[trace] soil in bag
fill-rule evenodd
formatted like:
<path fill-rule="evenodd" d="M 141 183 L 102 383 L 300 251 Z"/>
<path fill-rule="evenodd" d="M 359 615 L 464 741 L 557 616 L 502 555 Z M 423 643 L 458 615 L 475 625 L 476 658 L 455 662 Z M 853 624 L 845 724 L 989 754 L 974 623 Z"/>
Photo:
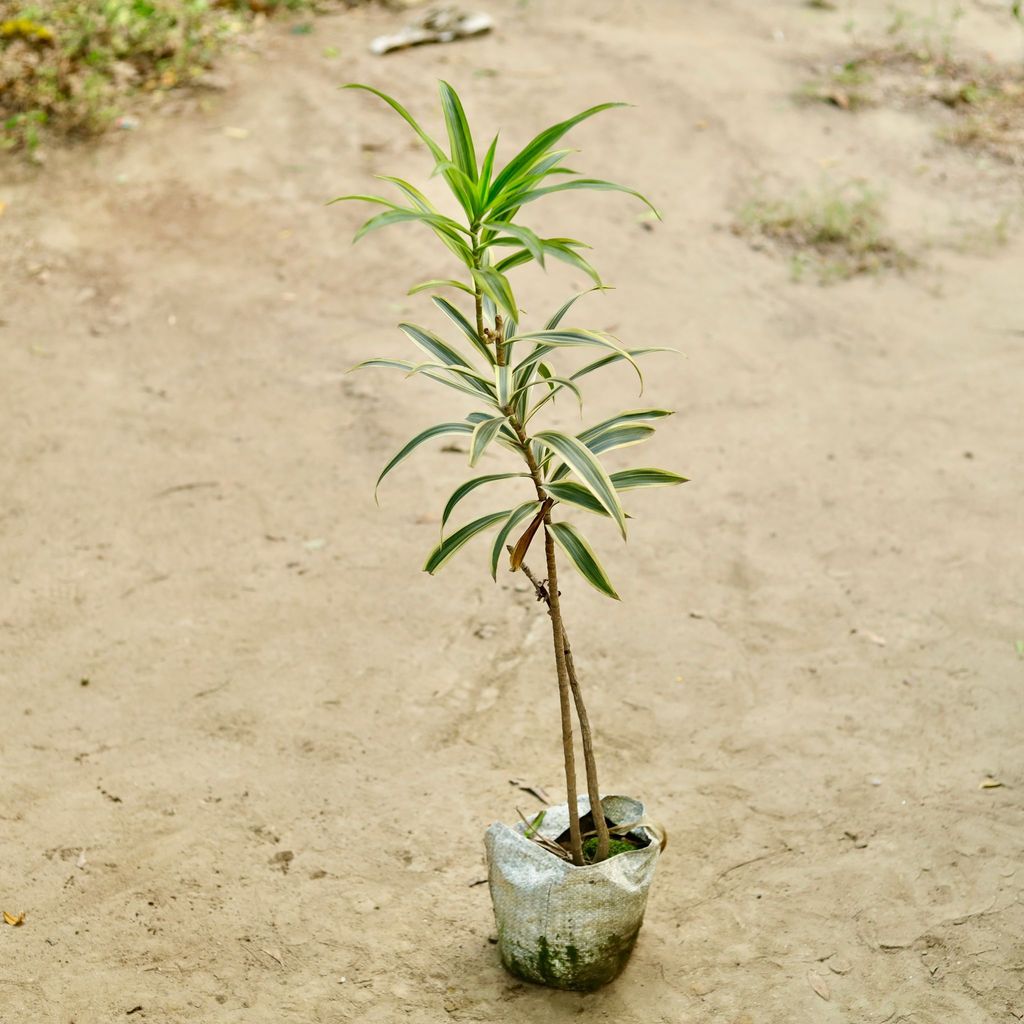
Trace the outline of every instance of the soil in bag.
<path fill-rule="evenodd" d="M 632 832 L 617 834 L 613 831 L 610 837 L 608 858 L 636 849 L 646 848 L 650 843 L 650 839 L 642 835 Z M 596 854 L 598 841 L 596 835 L 587 836 L 595 830 L 595 821 L 592 812 L 588 811 L 580 820 L 581 835 L 588 837 L 583 840 L 584 863 L 591 864 Z M 568 853 L 571 851 L 570 832 L 568 828 L 554 841 Z M 605 822 L 609 829 L 614 830 L 620 828 L 620 824 L 605 817 Z"/>

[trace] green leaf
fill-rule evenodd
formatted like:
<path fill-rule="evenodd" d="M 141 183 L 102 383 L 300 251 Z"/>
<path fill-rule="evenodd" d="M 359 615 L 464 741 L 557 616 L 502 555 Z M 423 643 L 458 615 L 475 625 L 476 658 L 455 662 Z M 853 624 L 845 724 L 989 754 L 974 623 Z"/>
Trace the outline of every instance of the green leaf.
<path fill-rule="evenodd" d="M 482 225 L 487 231 L 503 232 L 510 237 L 512 244 L 518 243 L 524 246 L 533 258 L 544 267 L 544 244 L 538 236 L 529 228 L 500 221 L 493 221 Z M 503 244 L 501 240 L 495 239 L 488 243 L 489 245 L 498 244 Z"/>
<path fill-rule="evenodd" d="M 623 491 L 641 488 L 681 484 L 686 482 L 690 479 L 665 470 L 654 468 L 638 468 L 612 473 L 610 479 L 618 491 Z"/>
<path fill-rule="evenodd" d="M 528 241 L 525 233 L 529 230 L 516 225 L 516 232 L 508 232 L 515 237 L 501 236 L 488 241 L 486 246 L 511 246 L 522 244 L 527 246 L 496 262 L 495 269 L 504 273 L 534 259 L 544 268 L 546 254 L 583 272 L 592 279 L 597 287 L 604 287 L 597 270 L 575 250 L 590 247 L 576 240 L 559 238 L 540 239 L 532 231 L 533 238 Z"/>
<path fill-rule="evenodd" d="M 475 223 L 479 214 L 476 185 L 474 181 L 453 161 L 446 158 L 435 165 L 433 175 L 442 174 L 449 186 L 450 190 L 464 210 L 471 223 Z"/>
<path fill-rule="evenodd" d="M 407 372 L 415 369 L 415 364 L 405 360 L 398 360 L 377 358 L 363 361 L 351 367 L 346 373 L 368 368 L 388 368 L 401 369 Z"/>
<path fill-rule="evenodd" d="M 394 185 L 419 209 L 424 212 L 437 213 L 437 209 L 419 189 L 403 179 L 386 175 L 375 175 L 376 179 L 388 182 Z M 459 230 L 466 230 L 460 225 L 456 225 Z"/>
<path fill-rule="evenodd" d="M 486 196 L 489 188 L 491 179 L 498 140 L 498 134 L 496 134 L 490 145 L 484 158 L 477 184 L 478 186 L 478 194 L 481 205 Z"/>
<path fill-rule="evenodd" d="M 473 397 L 482 400 L 497 409 L 497 401 L 492 387 L 479 373 L 471 368 L 433 363 L 419 363 L 410 370 L 406 377 L 421 375 Z"/>
<path fill-rule="evenodd" d="M 548 383 L 551 390 L 535 404 L 524 417 L 524 423 L 528 422 L 547 403 L 556 399 L 561 390 L 566 389 L 570 390 L 577 399 L 579 411 L 581 416 L 583 411 L 583 397 L 579 388 L 570 379 L 552 375 L 524 385 L 517 394 L 525 395 L 529 388 L 541 383 Z"/>
<path fill-rule="evenodd" d="M 502 415 L 483 420 L 476 425 L 473 431 L 471 442 L 470 466 L 475 466 L 483 452 L 494 439 L 498 432 L 508 421 L 508 415 Z"/>
<path fill-rule="evenodd" d="M 437 236 L 458 258 L 464 262 L 471 258 L 470 252 L 465 243 L 459 236 L 458 231 L 471 236 L 471 232 L 464 226 L 450 218 L 443 217 L 423 193 L 408 182 L 396 177 L 384 175 L 375 175 L 378 179 L 392 183 L 422 212 L 429 213 L 441 218 L 440 222 L 427 221 Z M 455 287 L 460 287 L 473 292 L 460 283 L 456 283 Z M 341 197 L 345 198 L 362 198 L 367 199 L 371 197 Z M 402 209 L 396 205 L 395 209 Z"/>
<path fill-rule="evenodd" d="M 639 367 L 630 353 L 623 349 L 617 340 L 605 333 L 578 329 L 559 328 L 554 330 L 531 332 L 510 337 L 506 340 L 506 345 L 528 340 L 540 342 L 542 346 L 557 347 L 594 347 L 610 349 L 620 358 L 629 362 L 642 382 L 642 377 Z M 523 368 L 547 353 L 543 348 L 535 349 L 517 365 L 517 369 Z M 573 380 L 577 379 L 581 374 L 571 374 Z"/>
<path fill-rule="evenodd" d="M 580 298 L 595 291 L 611 290 L 609 286 L 602 286 L 592 288 L 577 294 L 568 300 L 548 321 L 545 326 L 545 330 L 553 330 L 559 327 L 561 322 L 572 307 Z M 615 358 L 621 358 L 620 355 Z"/>
<path fill-rule="evenodd" d="M 512 179 L 505 183 L 500 194 L 493 192 L 487 196 L 487 202 L 490 207 L 505 205 L 514 195 L 537 185 L 548 175 L 560 173 L 565 174 L 574 174 L 578 172 L 556 167 L 567 155 L 579 151 L 571 149 L 547 152 L 538 156 L 535 160 Z M 505 219 L 512 220 L 517 212 L 516 208 L 510 208 Z"/>
<path fill-rule="evenodd" d="M 512 344 L 523 341 L 535 341 L 549 346 L 568 347 L 595 347 L 613 350 L 621 357 L 631 361 L 628 354 L 614 338 L 602 332 L 583 329 L 559 327 L 555 329 L 529 332 L 511 336 L 506 340 L 506 344 Z"/>
<path fill-rule="evenodd" d="M 452 279 L 432 279 L 415 285 L 409 289 L 408 295 L 412 295 L 424 291 L 440 287 L 449 287 L 457 289 L 467 293 L 472 296 L 475 295 L 475 291 L 469 286 L 463 282 Z"/>
<path fill-rule="evenodd" d="M 432 550 L 425 563 L 424 570 L 432 575 L 445 565 L 468 541 L 478 534 L 491 527 L 509 515 L 509 511 L 505 510 L 500 512 L 488 514 L 462 527 L 449 537 L 444 539 Z"/>
<path fill-rule="evenodd" d="M 456 92 L 447 82 L 441 81 L 439 85 L 442 106 L 450 144 L 452 160 L 475 186 L 477 177 L 477 167 L 475 151 L 469 126 L 460 100 Z"/>
<path fill-rule="evenodd" d="M 655 432 L 655 428 L 647 425 L 637 423 L 635 424 L 625 424 L 610 428 L 586 442 L 587 446 L 594 454 L 598 455 L 609 451 L 639 443 L 647 439 Z"/>
<path fill-rule="evenodd" d="M 491 551 L 491 578 L 496 580 L 496 576 L 498 563 L 508 541 L 509 536 L 519 523 L 526 518 L 535 514 L 541 503 L 536 500 L 523 503 L 511 512 L 508 519 L 496 536 Z"/>
<path fill-rule="evenodd" d="M 472 259 L 471 250 L 454 232 L 448 225 L 451 219 L 417 210 L 395 209 L 374 216 L 364 223 L 355 234 L 353 242 L 357 242 L 371 232 L 397 223 L 414 222 L 427 223 L 445 243 L 454 252 L 468 265 Z"/>
<path fill-rule="evenodd" d="M 357 89 L 369 92 L 383 100 L 405 120 L 425 144 L 437 160 L 445 159 L 444 151 L 420 126 L 404 107 L 390 96 L 368 85 L 357 83 L 350 83 L 341 87 L 345 89 Z"/>
<path fill-rule="evenodd" d="M 560 457 L 592 491 L 617 524 L 624 539 L 626 535 L 625 515 L 615 490 L 607 473 L 586 445 L 578 439 L 555 431 L 544 431 L 536 434 L 535 438 Z"/>
<path fill-rule="evenodd" d="M 506 207 L 519 209 L 524 205 L 554 193 L 573 190 L 617 191 L 631 195 L 641 200 L 655 215 L 660 220 L 661 214 L 646 197 L 636 190 L 616 183 L 598 179 L 578 178 L 573 180 L 518 193 L 508 198 L 505 205 L 493 209 L 493 216 L 501 216 L 505 213 Z"/>
<path fill-rule="evenodd" d="M 526 173 L 541 158 L 551 149 L 553 145 L 577 124 L 603 111 L 626 105 L 614 102 L 601 104 L 590 108 L 541 132 L 517 154 L 509 162 L 496 178 L 489 191 L 487 198 L 491 201 L 501 196 L 506 186 L 514 181 L 518 175 Z"/>
<path fill-rule="evenodd" d="M 532 354 L 537 355 L 537 360 L 521 362 L 515 369 L 513 375 L 513 392 L 518 394 L 515 407 L 517 415 L 522 419 L 526 414 L 527 393 L 524 388 L 532 379 L 535 371 L 540 364 L 539 360 L 546 352 L 554 350 L 549 347 L 537 345 Z"/>
<path fill-rule="evenodd" d="M 579 151 L 572 149 L 565 149 L 554 151 L 539 159 L 513 181 L 509 183 L 506 191 L 509 195 L 518 190 L 526 182 L 536 183 L 551 174 L 562 173 L 574 174 L 578 172 L 556 167 L 566 156 Z"/>
<path fill-rule="evenodd" d="M 477 488 L 492 482 L 508 479 L 527 477 L 527 473 L 500 473 L 485 475 L 468 480 L 455 489 L 449 498 L 442 515 L 441 522 L 442 531 L 456 506 L 468 495 Z"/>
<path fill-rule="evenodd" d="M 593 454 L 599 455 L 605 452 L 639 443 L 647 439 L 655 432 L 655 428 L 641 423 L 625 423 L 615 426 L 607 427 L 601 432 L 588 438 L 584 443 Z M 553 482 L 562 479 L 569 471 L 569 467 L 563 463 L 555 469 L 550 478 Z"/>
<path fill-rule="evenodd" d="M 349 194 L 336 197 L 328 201 L 326 205 L 330 206 L 340 202 L 355 201 L 367 202 L 373 204 L 385 206 L 393 210 L 404 210 L 405 208 L 393 202 L 382 197 L 368 194 Z"/>
<path fill-rule="evenodd" d="M 519 249 L 515 253 L 503 258 L 494 264 L 494 269 L 498 272 L 504 274 L 510 270 L 522 265 L 530 262 L 533 258 L 529 251 L 525 249 Z"/>
<path fill-rule="evenodd" d="M 575 567 L 587 581 L 599 591 L 616 600 L 620 600 L 608 577 L 593 551 L 585 540 L 570 523 L 551 523 L 549 529 L 553 537 L 572 562 Z"/>
<path fill-rule="evenodd" d="M 515 335 L 518 329 L 518 315 L 511 316 L 506 316 L 503 331 L 505 337 L 511 337 Z"/>
<path fill-rule="evenodd" d="M 495 361 L 494 354 L 491 349 L 478 335 L 475 327 L 461 311 L 445 298 L 436 295 L 431 297 L 436 306 L 455 323 L 474 347 L 484 358 L 488 365 L 494 365 Z"/>
<path fill-rule="evenodd" d="M 507 364 L 495 366 L 495 385 L 498 398 L 499 407 L 506 409 L 509 407 L 511 399 L 512 377 L 512 367 Z"/>
<path fill-rule="evenodd" d="M 620 353 L 602 357 L 594 362 L 587 365 L 570 375 L 573 380 L 577 380 L 586 375 L 618 362 L 627 359 L 625 354 Z M 677 350 L 665 347 L 648 347 L 629 350 L 628 355 L 631 363 L 636 369 L 635 357 L 655 352 L 668 352 Z"/>
<path fill-rule="evenodd" d="M 546 814 L 546 809 L 540 811 L 532 821 L 528 825 L 523 834 L 528 839 L 533 838 L 537 833 L 541 824 L 542 824 Z"/>
<path fill-rule="evenodd" d="M 602 434 L 611 428 L 626 424 L 658 419 L 673 415 L 673 411 L 664 409 L 650 408 L 652 409 L 627 410 L 594 425 L 581 432 L 578 436 L 580 440 L 586 443 Z"/>
<path fill-rule="evenodd" d="M 421 432 L 404 445 L 386 465 L 379 475 L 374 491 L 375 499 L 381 483 L 386 476 L 418 447 L 427 441 L 437 437 L 449 434 L 472 434 L 473 428 L 470 424 L 463 422 L 448 422 L 434 425 Z"/>
<path fill-rule="evenodd" d="M 515 320 L 518 316 L 518 311 L 515 299 L 510 286 L 503 274 L 491 268 L 479 268 L 473 267 L 471 271 L 474 279 L 482 292 L 498 307 Z"/>
<path fill-rule="evenodd" d="M 375 367 L 400 369 L 406 371 L 406 376 L 421 375 L 475 398 L 482 398 L 489 403 L 496 406 L 496 400 L 493 394 L 486 393 L 480 388 L 480 384 L 487 384 L 486 379 L 472 369 L 458 366 L 429 363 L 414 364 L 406 360 L 372 359 L 360 363 L 350 368 L 348 372 Z M 446 375 L 455 375 L 469 381 L 471 386 L 465 385 Z"/>
<path fill-rule="evenodd" d="M 398 326 L 417 346 L 447 365 L 454 365 L 470 368 L 470 363 L 459 353 L 431 331 L 403 321 Z"/>
<path fill-rule="evenodd" d="M 591 512 L 606 517 L 610 516 L 608 512 L 593 493 L 584 485 L 576 481 L 561 480 L 543 484 L 545 491 L 552 496 Z"/>
<path fill-rule="evenodd" d="M 542 248 L 553 257 L 581 271 L 591 278 L 598 289 L 604 286 L 597 271 L 590 262 L 585 259 L 570 246 L 560 241 L 546 240 Z"/>
<path fill-rule="evenodd" d="M 510 427 L 506 424 L 499 430 L 498 440 L 503 446 L 521 455 L 521 448 L 517 437 Z M 481 411 L 472 411 L 466 417 L 466 421 L 474 426 L 484 420 L 491 419 L 493 414 Z"/>

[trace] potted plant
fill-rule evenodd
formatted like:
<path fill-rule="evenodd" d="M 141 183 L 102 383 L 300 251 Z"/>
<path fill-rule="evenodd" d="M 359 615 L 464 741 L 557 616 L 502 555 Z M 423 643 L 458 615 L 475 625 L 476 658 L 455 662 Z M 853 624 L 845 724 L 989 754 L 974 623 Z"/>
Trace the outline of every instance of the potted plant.
<path fill-rule="evenodd" d="M 382 227 L 411 221 L 429 229 L 461 265 L 461 276 L 417 283 L 409 293 L 452 291 L 470 306 L 468 313 L 439 293 L 431 299 L 452 324 L 454 341 L 408 322 L 398 326 L 426 358 L 415 360 L 373 358 L 352 369 L 383 366 L 428 379 L 458 394 L 459 416 L 426 428 L 406 443 L 384 466 L 376 485 L 425 442 L 447 435 L 465 435 L 472 468 L 490 448 L 505 449 L 513 456 L 509 469 L 474 476 L 455 488 L 441 515 L 441 536 L 423 568 L 433 575 L 478 534 L 493 533 L 489 562 L 492 578 L 507 552 L 509 569 L 525 573 L 550 617 L 559 699 L 567 801 L 526 822 L 493 825 L 486 835 L 491 893 L 498 925 L 500 956 L 508 969 L 525 979 L 562 988 L 592 989 L 614 978 L 628 958 L 644 915 L 648 888 L 663 840 L 635 799 L 600 795 L 592 734 L 563 618 L 559 582 L 560 566 L 570 564 L 596 589 L 614 600 L 619 597 L 591 546 L 567 515 L 582 512 L 612 519 L 624 539 L 628 528 L 620 494 L 640 488 L 683 483 L 685 477 L 647 466 L 609 473 L 600 460 L 605 453 L 647 440 L 668 410 L 651 408 L 626 411 L 573 434 L 541 427 L 539 418 L 561 396 L 583 405 L 581 383 L 589 375 L 624 362 L 640 375 L 637 358 L 664 348 L 628 349 L 606 332 L 562 325 L 580 295 L 573 296 L 539 328 L 522 329 L 510 272 L 532 261 L 560 260 L 588 275 L 597 291 L 605 286 L 576 239 L 544 236 L 519 222 L 519 213 L 550 194 L 583 189 L 624 191 L 655 208 L 637 191 L 608 181 L 580 176 L 562 164 L 572 150 L 555 148 L 574 125 L 621 104 L 604 102 L 542 131 L 503 166 L 497 166 L 497 134 L 480 159 L 458 94 L 442 81 L 439 92 L 449 147 L 436 143 L 397 100 L 367 85 L 346 86 L 374 93 L 403 118 L 428 149 L 460 212 L 454 217 L 440 210 L 417 186 L 396 177 L 379 176 L 397 189 L 401 202 L 372 195 L 347 195 L 333 201 L 356 200 L 384 207 L 357 230 L 356 240 Z M 518 501 L 448 531 L 448 522 L 467 495 L 491 485 L 522 488 Z M 587 796 L 578 796 L 572 713 L 580 726 Z M 526 560 L 533 544 L 542 549 L 543 571 L 534 574 Z M 572 369 L 556 366 L 576 354 Z M 475 408 L 462 415 L 467 399 Z"/>

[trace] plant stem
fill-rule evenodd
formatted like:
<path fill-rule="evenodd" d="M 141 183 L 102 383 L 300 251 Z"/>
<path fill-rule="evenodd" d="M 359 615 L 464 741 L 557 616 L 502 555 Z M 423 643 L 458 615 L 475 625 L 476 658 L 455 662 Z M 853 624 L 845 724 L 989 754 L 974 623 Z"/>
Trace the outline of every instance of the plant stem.
<path fill-rule="evenodd" d="M 573 863 L 579 866 L 584 864 L 576 782 L 570 702 L 570 690 L 565 652 L 563 627 L 557 593 L 557 570 L 554 543 L 551 533 L 545 528 L 545 548 L 549 585 L 549 614 L 551 619 L 554 649 L 559 688 L 562 734 L 570 828 L 570 845 Z M 545 516 L 545 525 L 550 521 L 550 511 Z"/>
<path fill-rule="evenodd" d="M 570 837 L 570 850 L 573 862 L 577 867 L 584 864 L 580 823 L 570 696 L 580 724 L 588 794 L 598 840 L 594 862 L 602 861 L 608 856 L 609 834 L 601 802 L 590 726 L 561 613 L 557 579 L 557 564 L 553 537 L 550 531 L 551 517 L 549 508 L 544 514 L 545 554 L 548 578 L 547 603 L 550 617 L 558 683 Z M 530 441 L 518 416 L 510 409 L 504 409 L 517 436 L 539 500 L 543 503 L 547 498 L 540 469 L 530 446 Z M 488 342 L 484 331 L 481 289 L 477 286 L 474 291 L 477 334 L 483 343 Z M 496 325 L 498 332 L 496 340 L 496 360 L 499 366 L 504 364 L 503 330 L 499 321 Z"/>
<path fill-rule="evenodd" d="M 475 293 L 475 303 L 476 325 L 477 334 L 483 344 L 487 345 L 487 340 L 484 333 L 483 314 L 483 303 L 481 294 L 478 289 Z"/>
<path fill-rule="evenodd" d="M 545 532 L 545 553 L 548 577 L 547 604 L 551 621 L 562 718 L 562 731 L 570 828 L 570 843 L 573 861 L 577 865 L 583 865 L 582 842 L 578 806 L 571 715 L 569 702 L 572 689 L 579 717 L 583 698 L 577 697 L 578 683 L 573 688 L 570 675 L 571 656 L 568 652 L 564 625 L 562 620 L 557 583 L 557 568 L 553 537 L 548 529 L 551 519 L 549 510 L 544 514 Z M 509 418 L 518 438 L 540 501 L 546 500 L 541 473 L 530 446 L 529 439 L 516 415 Z M 589 723 L 584 733 L 582 724 L 586 719 L 585 707 L 581 719 L 581 732 L 584 737 L 584 755 L 587 769 L 588 789 L 592 805 L 596 795 L 596 771 L 590 746 Z M 600 817 L 603 825 L 603 816 L 599 811 L 595 818 Z M 589 786 L 593 779 L 594 787 Z"/>
<path fill-rule="evenodd" d="M 487 345 L 487 340 L 484 329 L 483 314 L 483 294 L 474 277 L 471 282 L 474 288 L 476 331 L 481 343 Z M 472 250 L 472 260 L 471 269 L 480 270 L 479 234 L 476 224 L 471 226 Z"/>
<path fill-rule="evenodd" d="M 569 683 L 580 724 L 587 779 L 587 787 L 598 840 L 598 846 L 593 862 L 599 862 L 606 859 L 610 837 L 601 802 L 591 731 L 587 712 L 575 668 L 568 637 L 563 622 L 562 637 Z M 551 605 L 547 587 L 537 579 L 524 562 L 520 567 L 535 589 L 539 599 Z M 593 814 L 594 808 L 600 808 L 599 813 Z"/>
<path fill-rule="evenodd" d="M 563 625 L 562 636 L 568 678 L 580 726 L 589 800 L 595 829 L 597 834 L 597 848 L 592 862 L 600 862 L 607 858 L 610 838 L 608 828 L 601 801 L 592 736 L 587 712 L 576 673 L 569 641 Z"/>

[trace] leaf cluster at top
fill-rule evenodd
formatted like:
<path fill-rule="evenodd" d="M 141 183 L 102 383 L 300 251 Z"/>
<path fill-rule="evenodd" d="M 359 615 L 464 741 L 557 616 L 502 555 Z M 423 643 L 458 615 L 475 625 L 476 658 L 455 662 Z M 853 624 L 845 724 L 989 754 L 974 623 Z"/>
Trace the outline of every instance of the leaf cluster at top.
<path fill-rule="evenodd" d="M 544 266 L 547 258 L 558 259 L 589 275 L 596 290 L 604 287 L 596 270 L 579 252 L 588 246 L 573 238 L 545 237 L 515 220 L 523 208 L 556 193 L 579 190 L 619 191 L 634 196 L 658 213 L 637 190 L 602 179 L 582 176 L 562 164 L 572 150 L 557 148 L 564 136 L 580 122 L 624 103 L 602 103 L 543 130 L 499 169 L 496 134 L 480 158 L 460 98 L 450 84 L 439 83 L 448 147 L 434 140 L 397 100 L 368 85 L 350 85 L 381 98 L 410 126 L 435 159 L 434 173 L 442 176 L 461 211 L 461 217 L 447 216 L 412 183 L 392 176 L 378 176 L 397 190 L 402 202 L 367 194 L 340 196 L 334 202 L 357 200 L 384 207 L 358 229 L 356 241 L 379 228 L 409 222 L 425 225 L 462 264 L 465 276 L 436 279 L 413 286 L 411 292 L 448 288 L 473 296 L 474 311 L 469 316 L 445 296 L 433 294 L 433 301 L 454 327 L 457 344 L 410 322 L 399 328 L 427 358 L 416 361 L 387 358 L 370 359 L 357 366 L 400 369 L 408 376 L 421 376 L 470 398 L 477 407 L 460 419 L 433 425 L 409 440 L 385 465 L 377 484 L 426 441 L 451 434 L 467 436 L 471 467 L 495 443 L 520 457 L 519 471 L 489 473 L 461 483 L 447 503 L 441 520 L 442 538 L 426 560 L 426 571 L 436 572 L 475 535 L 495 529 L 490 560 L 492 576 L 517 527 L 529 522 L 516 548 L 519 558 L 541 522 L 591 585 L 611 597 L 618 596 L 593 550 L 572 523 L 550 521 L 549 508 L 562 505 L 613 519 L 624 538 L 627 518 L 619 494 L 635 488 L 682 483 L 685 477 L 648 466 L 610 474 L 600 460 L 603 453 L 642 442 L 655 432 L 651 422 L 671 413 L 657 408 L 626 411 L 573 435 L 548 428 L 531 433 L 533 418 L 560 395 L 569 394 L 583 407 L 580 379 L 623 361 L 640 373 L 636 359 L 663 347 L 627 348 L 606 332 L 562 325 L 580 295 L 573 296 L 538 330 L 520 331 L 520 312 L 509 277 L 511 270 L 534 261 Z M 444 531 L 457 504 L 479 487 L 518 477 L 531 480 L 532 496 L 515 507 L 489 513 L 446 535 Z M 552 362 L 566 349 L 598 349 L 598 357 L 571 372 L 559 373 Z"/>

